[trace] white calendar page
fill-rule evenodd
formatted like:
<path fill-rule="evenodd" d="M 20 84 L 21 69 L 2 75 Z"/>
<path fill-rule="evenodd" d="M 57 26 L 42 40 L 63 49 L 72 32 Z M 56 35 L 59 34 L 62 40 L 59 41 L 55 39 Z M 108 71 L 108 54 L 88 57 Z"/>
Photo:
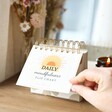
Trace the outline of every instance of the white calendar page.
<path fill-rule="evenodd" d="M 82 53 L 73 53 L 71 52 L 67 53 L 66 51 L 62 52 L 61 53 L 61 49 L 57 51 L 55 49 L 51 51 L 51 49 L 46 49 L 48 50 L 44 49 L 46 48 L 40 49 L 40 46 L 36 45 L 34 45 L 28 57 L 26 62 L 18 79 L 17 84 L 18 85 L 33 88 L 37 88 L 43 90 L 47 90 L 57 92 L 65 93 L 69 93 L 70 91 L 71 86 L 72 86 L 70 82 L 69 81 L 72 77 L 76 76 L 77 71 L 82 57 Z"/>

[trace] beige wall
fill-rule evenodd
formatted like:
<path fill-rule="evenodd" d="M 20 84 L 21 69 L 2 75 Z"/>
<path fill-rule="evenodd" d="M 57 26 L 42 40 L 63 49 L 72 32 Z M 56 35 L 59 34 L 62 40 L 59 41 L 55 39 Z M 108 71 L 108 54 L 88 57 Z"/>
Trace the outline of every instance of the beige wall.
<path fill-rule="evenodd" d="M 14 12 L 10 6 L 10 0 L 1 0 L 0 3 L 0 82 L 1 82 L 6 79 L 19 72 L 22 66 L 23 62 L 23 52 L 22 50 L 23 46 L 23 42 L 24 42 L 22 38 L 22 35 L 19 29 L 18 20 L 14 13 Z"/>
<path fill-rule="evenodd" d="M 14 11 L 14 10 L 10 5 L 10 0 L 0 0 L 0 82 L 1 82 L 16 74 L 21 71 L 22 67 L 24 63 L 24 41 L 22 31 L 21 33 L 20 29 L 17 16 Z M 43 35 L 44 27 L 39 29 L 38 29 L 34 36 L 34 40 L 39 37 L 43 37 Z M 45 4 L 45 0 L 43 0 L 43 4 Z"/>

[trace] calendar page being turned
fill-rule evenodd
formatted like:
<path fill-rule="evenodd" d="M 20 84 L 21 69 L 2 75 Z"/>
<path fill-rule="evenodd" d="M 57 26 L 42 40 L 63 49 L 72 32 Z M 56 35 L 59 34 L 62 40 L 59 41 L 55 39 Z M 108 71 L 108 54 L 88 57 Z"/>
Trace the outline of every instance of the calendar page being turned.
<path fill-rule="evenodd" d="M 80 70 L 81 70 L 79 66 L 81 65 L 84 52 L 81 52 L 86 50 L 82 49 L 81 49 L 84 44 L 83 42 L 74 41 L 60 40 L 54 40 L 50 39 L 46 40 L 42 39 L 44 40 L 39 41 L 33 46 L 31 51 L 28 57 L 24 66 L 17 82 L 17 85 L 22 86 L 33 88 L 37 88 L 40 90 L 50 91 L 55 92 L 66 93 L 66 94 L 70 93 L 71 86 L 72 86 L 69 80 L 73 77 L 75 77 Z M 86 58 L 85 62 L 87 60 Z"/>

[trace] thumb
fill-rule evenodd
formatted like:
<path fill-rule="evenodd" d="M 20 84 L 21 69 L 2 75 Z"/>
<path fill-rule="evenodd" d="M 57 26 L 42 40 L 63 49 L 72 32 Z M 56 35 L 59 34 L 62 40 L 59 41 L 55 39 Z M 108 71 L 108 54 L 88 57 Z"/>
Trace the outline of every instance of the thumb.
<path fill-rule="evenodd" d="M 96 92 L 91 89 L 88 87 L 86 87 L 82 85 L 73 85 L 72 87 L 72 91 L 78 93 L 80 95 L 86 100 L 91 103 L 93 103 L 95 99 L 94 98 L 93 96 L 95 96 Z"/>

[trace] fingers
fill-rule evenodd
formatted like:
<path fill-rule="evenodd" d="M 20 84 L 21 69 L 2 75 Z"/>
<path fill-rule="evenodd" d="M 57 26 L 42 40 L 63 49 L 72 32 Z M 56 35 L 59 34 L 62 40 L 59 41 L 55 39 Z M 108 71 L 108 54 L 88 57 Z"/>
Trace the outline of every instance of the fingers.
<path fill-rule="evenodd" d="M 72 91 L 77 93 L 81 95 L 84 99 L 91 103 L 95 102 L 94 101 L 94 97 L 92 96 L 95 96 L 96 92 L 92 90 L 88 87 L 86 87 L 82 85 L 73 85 L 72 90 Z"/>
<path fill-rule="evenodd" d="M 101 110 L 108 110 L 108 108 L 104 106 L 110 104 L 111 103 L 105 103 L 105 100 L 108 102 L 111 102 L 112 100 L 108 101 L 109 100 L 106 100 L 107 96 L 109 97 L 112 90 L 111 87 L 112 89 L 112 68 L 94 68 L 96 69 L 91 69 L 85 70 L 77 75 L 76 77 L 70 80 L 70 81 L 73 85 L 72 87 L 72 91 L 77 93 L 82 96 L 82 97 L 93 105 Z M 104 103 L 102 106 L 102 102 Z M 111 100 L 111 97 L 110 98 Z M 110 108 L 111 110 L 111 107 Z"/>
<path fill-rule="evenodd" d="M 92 89 L 93 90 L 97 90 L 96 87 L 97 84 L 95 82 L 91 82 L 86 80 L 83 85 Z"/>
<path fill-rule="evenodd" d="M 111 87 L 112 83 L 112 68 L 107 69 L 105 68 L 94 68 L 96 69 L 91 69 L 85 70 L 78 74 L 76 77 L 71 79 L 70 82 L 74 85 L 83 85 L 97 91 L 97 90 L 99 91 L 103 91 Z"/>
<path fill-rule="evenodd" d="M 101 78 L 102 72 L 100 69 L 98 69 L 94 68 L 96 69 L 91 69 L 85 70 L 77 75 L 76 77 L 71 79 L 70 82 L 73 84 L 78 84 L 83 83 L 87 80 L 91 82 L 94 82 L 98 84 Z"/>

